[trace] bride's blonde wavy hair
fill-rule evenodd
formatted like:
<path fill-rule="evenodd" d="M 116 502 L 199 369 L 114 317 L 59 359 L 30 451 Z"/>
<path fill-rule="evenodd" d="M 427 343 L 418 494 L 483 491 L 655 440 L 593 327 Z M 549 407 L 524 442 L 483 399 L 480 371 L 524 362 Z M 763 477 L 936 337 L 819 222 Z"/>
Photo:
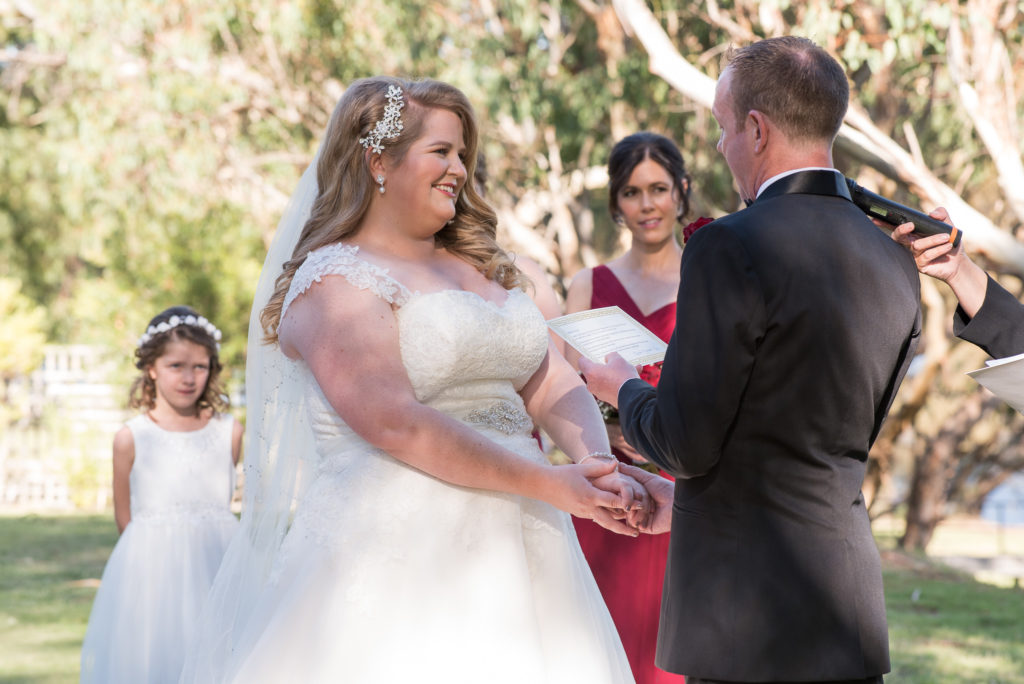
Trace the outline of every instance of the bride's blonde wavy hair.
<path fill-rule="evenodd" d="M 276 280 L 274 292 L 260 315 L 266 342 L 276 343 L 283 302 L 295 273 L 309 252 L 358 233 L 376 190 L 369 164 L 371 151 L 364 149 L 359 139 L 367 136 L 384 114 L 388 86 L 401 87 L 406 105 L 401 114 L 404 127 L 398 137 L 386 140 L 383 153 L 399 165 L 412 143 L 420 136 L 426 114 L 433 109 L 449 110 L 460 118 L 463 130 L 467 180 L 457 198 L 455 217 L 435 235 L 438 243 L 476 268 L 488 278 L 508 289 L 524 286 L 527 281 L 505 251 L 500 248 L 496 239 L 497 215 L 480 195 L 472 181 L 477 161 L 478 127 L 471 105 L 463 93 L 451 85 L 433 80 L 410 81 L 389 77 L 372 77 L 353 82 L 338 102 L 328 125 L 316 170 L 318 193 L 290 260 L 284 263 L 282 273 Z"/>

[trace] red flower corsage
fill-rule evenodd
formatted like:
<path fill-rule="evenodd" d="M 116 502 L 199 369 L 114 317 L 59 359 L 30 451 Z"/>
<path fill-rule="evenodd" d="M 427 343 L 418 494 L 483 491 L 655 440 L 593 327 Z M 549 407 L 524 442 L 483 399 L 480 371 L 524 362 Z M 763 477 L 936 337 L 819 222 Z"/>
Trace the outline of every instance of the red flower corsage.
<path fill-rule="evenodd" d="M 683 228 L 682 235 L 684 245 L 698 229 L 714 221 L 714 218 L 700 217 Z"/>

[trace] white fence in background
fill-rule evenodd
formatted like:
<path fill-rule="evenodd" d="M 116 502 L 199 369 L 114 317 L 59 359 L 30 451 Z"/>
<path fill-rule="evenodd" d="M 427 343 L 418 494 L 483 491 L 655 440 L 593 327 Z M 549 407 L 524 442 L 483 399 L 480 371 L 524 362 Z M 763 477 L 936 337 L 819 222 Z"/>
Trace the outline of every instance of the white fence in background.
<path fill-rule="evenodd" d="M 110 448 L 113 435 L 130 414 L 124 408 L 128 388 L 111 383 L 122 360 L 115 359 L 107 348 L 88 345 L 47 345 L 42 366 L 30 375 L 7 381 L 5 412 L 16 419 L 12 425 L 0 429 L 0 507 L 22 509 L 88 507 L 105 507 L 110 497 Z M 86 501 L 75 494 L 86 494 Z"/>

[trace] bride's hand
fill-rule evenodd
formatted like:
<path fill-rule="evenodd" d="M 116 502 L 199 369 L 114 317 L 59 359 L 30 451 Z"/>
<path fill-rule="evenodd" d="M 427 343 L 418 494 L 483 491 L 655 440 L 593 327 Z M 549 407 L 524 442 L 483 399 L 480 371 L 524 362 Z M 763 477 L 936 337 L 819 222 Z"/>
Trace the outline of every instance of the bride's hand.
<path fill-rule="evenodd" d="M 635 479 L 619 470 L 592 480 L 593 484 L 598 488 L 618 494 L 623 501 L 623 505 L 617 509 L 612 509 L 607 512 L 618 521 L 626 520 L 630 527 L 641 529 L 649 521 L 650 513 L 653 509 L 653 502 L 646 488 Z"/>
<path fill-rule="evenodd" d="M 560 509 L 574 516 L 585 519 L 592 519 L 603 527 L 617 533 L 637 537 L 638 531 L 612 516 L 611 510 L 623 511 L 632 500 L 624 501 L 620 493 L 607 491 L 598 487 L 593 483 L 603 477 L 616 474 L 617 461 L 606 459 L 588 459 L 585 463 L 556 466 L 550 466 L 548 473 L 550 480 L 549 494 L 543 498 Z"/>
<path fill-rule="evenodd" d="M 624 520 L 628 526 L 644 532 L 652 523 L 658 506 L 647 487 L 620 467 L 619 475 L 629 481 L 640 493 L 635 495 L 635 500 L 637 504 L 627 511 Z"/>

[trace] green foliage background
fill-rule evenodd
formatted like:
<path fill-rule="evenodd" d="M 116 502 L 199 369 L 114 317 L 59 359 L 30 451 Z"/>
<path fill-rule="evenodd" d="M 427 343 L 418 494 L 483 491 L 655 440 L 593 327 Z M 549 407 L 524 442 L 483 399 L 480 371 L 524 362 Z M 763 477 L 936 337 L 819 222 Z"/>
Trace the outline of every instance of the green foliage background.
<path fill-rule="evenodd" d="M 247 309 L 267 241 L 290 188 L 310 156 L 338 94 L 355 78 L 383 72 L 443 79 L 462 87 L 479 108 L 498 201 L 511 202 L 549 183 L 552 171 L 543 128 L 552 128 L 564 171 L 602 165 L 612 142 L 616 105 L 622 125 L 666 131 L 682 145 L 695 175 L 699 211 L 712 214 L 734 208 L 731 179 L 713 149 L 716 128 L 708 115 L 647 72 L 647 55 L 625 35 L 609 49 L 609 6 L 581 2 L 308 0 L 304 2 L 217 0 L 170 3 L 152 0 L 51 0 L 43 4 L 0 2 L 0 41 L 9 59 L 0 62 L 0 149 L 0 269 L 21 282 L 21 294 L 47 312 L 43 330 L 51 341 L 91 341 L 129 346 L 148 318 L 167 305 L 188 301 L 229 333 L 225 353 L 234 366 L 242 362 Z M 942 66 L 946 27 L 959 16 L 949 2 L 760 3 L 756 15 L 747 3 L 720 3 L 719 11 L 756 34 L 769 32 L 761 19 L 777 14 L 792 32 L 818 38 L 846 61 L 859 103 L 884 119 L 909 123 L 936 167 L 977 180 L 990 172 L 957 106 Z M 653 4 L 683 55 L 715 76 L 728 32 L 711 21 L 703 4 L 666 0 Z M 600 193 L 586 199 L 607 231 Z"/>
<path fill-rule="evenodd" d="M 498 208 L 513 247 L 530 231 L 543 251 L 530 253 L 552 271 L 556 287 L 564 287 L 577 269 L 607 257 L 620 246 L 601 182 L 576 182 L 602 169 L 614 140 L 641 128 L 663 132 L 679 142 L 693 177 L 693 215 L 717 216 L 738 208 L 730 174 L 714 147 L 719 132 L 708 112 L 651 73 L 647 51 L 619 20 L 609 0 L 0 0 L 0 258 L 1 374 L 23 373 L 39 360 L 39 342 L 103 344 L 128 356 L 150 317 L 169 305 L 192 304 L 225 332 L 223 355 L 233 388 L 241 385 L 249 307 L 265 251 L 292 188 L 313 154 L 334 104 L 351 80 L 380 73 L 447 80 L 463 89 L 478 109 L 490 178 L 488 196 Z M 785 33 L 809 36 L 843 60 L 851 80 L 853 105 L 902 148 L 918 151 L 927 167 L 1004 230 L 1015 234 L 1020 225 L 997 169 L 964 108 L 951 69 L 951 35 L 962 35 L 975 83 L 994 73 L 1002 122 L 1019 148 L 1020 94 L 1016 76 L 1024 70 L 1022 3 L 1005 0 L 855 0 L 792 2 L 788 0 L 650 0 L 647 4 L 683 58 L 716 79 L 727 45 Z M 837 150 L 836 165 L 849 176 L 867 175 L 897 200 L 917 205 L 906 189 L 865 166 L 848 150 Z M 955 410 L 965 391 L 955 388 L 945 405 L 930 403 L 922 413 L 941 417 Z M 937 429 L 918 421 L 912 454 L 924 454 Z M 1022 429 L 1018 421 L 988 442 L 1009 444 Z M 944 377 L 937 383 L 944 391 L 956 382 Z"/>

